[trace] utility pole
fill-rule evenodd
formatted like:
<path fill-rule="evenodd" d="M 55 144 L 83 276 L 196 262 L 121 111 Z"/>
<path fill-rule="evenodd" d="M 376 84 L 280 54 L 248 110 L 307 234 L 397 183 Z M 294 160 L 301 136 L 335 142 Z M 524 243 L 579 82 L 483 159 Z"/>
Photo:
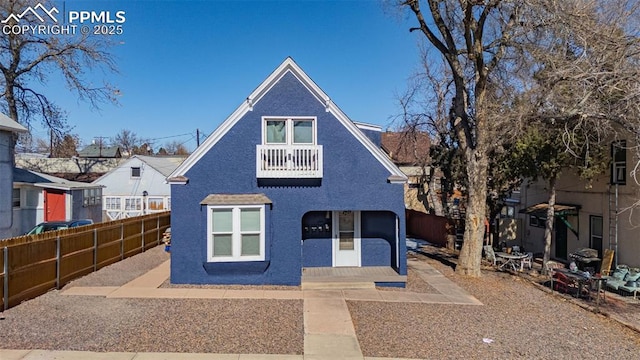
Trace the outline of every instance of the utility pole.
<path fill-rule="evenodd" d="M 197 137 L 196 135 L 197 139 L 197 147 L 201 146 L 200 145 L 200 133 L 199 129 L 196 129 Z"/>

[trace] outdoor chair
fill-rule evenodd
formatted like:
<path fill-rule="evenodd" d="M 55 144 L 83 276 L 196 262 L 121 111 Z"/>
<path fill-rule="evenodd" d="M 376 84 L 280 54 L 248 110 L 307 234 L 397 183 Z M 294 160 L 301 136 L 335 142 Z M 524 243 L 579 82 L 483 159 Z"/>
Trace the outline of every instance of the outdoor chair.
<path fill-rule="evenodd" d="M 524 266 L 527 266 L 529 270 L 531 270 L 533 266 L 533 253 L 531 252 L 527 252 L 527 257 L 521 260 L 521 268 L 524 268 Z"/>
<path fill-rule="evenodd" d="M 487 260 L 491 262 L 493 266 L 497 266 L 498 263 L 500 263 L 504 262 L 502 258 L 498 258 L 495 254 L 495 253 L 491 245 L 487 245 L 483 246 L 485 252 L 485 256 Z"/>

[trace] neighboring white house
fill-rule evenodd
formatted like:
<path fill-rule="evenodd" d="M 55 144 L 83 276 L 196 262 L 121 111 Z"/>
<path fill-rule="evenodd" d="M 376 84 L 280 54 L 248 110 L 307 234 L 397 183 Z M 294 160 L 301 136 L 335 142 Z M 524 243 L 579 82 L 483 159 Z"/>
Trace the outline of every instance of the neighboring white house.
<path fill-rule="evenodd" d="M 166 181 L 167 176 L 173 172 L 182 162 L 187 157 L 183 156 L 149 156 L 135 155 L 93 182 L 93 184 L 105 186 L 102 192 L 102 207 L 105 220 L 113 220 L 157 212 L 170 210 L 171 206 L 170 191 L 170 186 Z"/>
<path fill-rule="evenodd" d="M 101 187 L 97 185 L 71 181 L 53 176 L 15 167 L 13 173 L 13 188 L 11 197 L 13 217 L 13 222 L 9 232 L 5 233 L 5 237 L 19 236 L 27 232 L 37 224 L 44 221 L 56 221 L 76 219 L 90 219 L 96 222 L 101 222 Z"/>

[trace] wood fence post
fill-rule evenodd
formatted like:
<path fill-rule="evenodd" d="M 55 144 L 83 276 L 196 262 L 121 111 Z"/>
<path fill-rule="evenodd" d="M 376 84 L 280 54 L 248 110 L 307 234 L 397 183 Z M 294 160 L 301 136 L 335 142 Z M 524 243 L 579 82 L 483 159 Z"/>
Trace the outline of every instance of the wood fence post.
<path fill-rule="evenodd" d="M 144 226 L 145 222 L 145 218 L 144 218 L 140 220 L 141 222 L 141 230 L 142 228 L 141 237 L 141 252 L 144 252 L 145 250 L 145 228 Z"/>
<path fill-rule="evenodd" d="M 161 235 L 159 229 L 160 231 L 160 215 L 158 214 L 156 218 L 157 222 L 156 220 L 157 238 L 157 245 L 161 245 L 160 244 Z"/>
<path fill-rule="evenodd" d="M 121 220 L 121 230 L 120 237 L 121 247 L 120 251 L 121 255 L 121 260 L 124 259 L 124 221 Z"/>
<path fill-rule="evenodd" d="M 3 290 L 4 294 L 3 299 L 4 310 L 8 310 L 9 294 L 9 257 L 8 255 L 9 249 L 6 245 L 3 249 L 4 270 L 4 277 Z"/>
<path fill-rule="evenodd" d="M 60 236 L 57 236 L 56 239 L 56 289 L 60 289 L 60 279 L 61 259 L 61 251 Z"/>
<path fill-rule="evenodd" d="M 94 229 L 94 257 L 93 257 L 94 273 L 97 269 L 98 246 L 97 239 L 97 229 Z"/>

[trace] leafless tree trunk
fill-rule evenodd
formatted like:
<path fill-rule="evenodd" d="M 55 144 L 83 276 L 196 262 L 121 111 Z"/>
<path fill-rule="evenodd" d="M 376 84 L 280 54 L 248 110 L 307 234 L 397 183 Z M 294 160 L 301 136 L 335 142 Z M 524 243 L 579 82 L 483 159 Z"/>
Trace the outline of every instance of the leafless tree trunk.
<path fill-rule="evenodd" d="M 549 187 L 549 193 L 547 215 L 546 213 L 547 218 L 545 223 L 544 240 L 544 251 L 542 268 L 543 274 L 546 274 L 546 265 L 550 258 L 552 239 L 552 234 L 554 227 L 555 214 L 556 194 L 556 177 L 552 176 L 548 181 Z"/>
<path fill-rule="evenodd" d="M 500 1 L 444 1 L 428 0 L 426 13 L 430 18 L 430 22 L 426 20 L 419 0 L 408 0 L 401 3 L 410 9 L 419 25 L 409 30 L 421 32 L 428 41 L 443 56 L 451 73 L 451 81 L 453 85 L 452 105 L 449 116 L 450 124 L 464 158 L 467 171 L 467 199 L 464 242 L 460 254 L 456 271 L 462 275 L 480 276 L 480 267 L 486 212 L 488 150 L 491 145 L 490 133 L 491 129 L 485 107 L 486 94 L 489 77 L 501 61 L 509 37 L 513 28 L 518 8 L 517 2 L 507 6 Z"/>

